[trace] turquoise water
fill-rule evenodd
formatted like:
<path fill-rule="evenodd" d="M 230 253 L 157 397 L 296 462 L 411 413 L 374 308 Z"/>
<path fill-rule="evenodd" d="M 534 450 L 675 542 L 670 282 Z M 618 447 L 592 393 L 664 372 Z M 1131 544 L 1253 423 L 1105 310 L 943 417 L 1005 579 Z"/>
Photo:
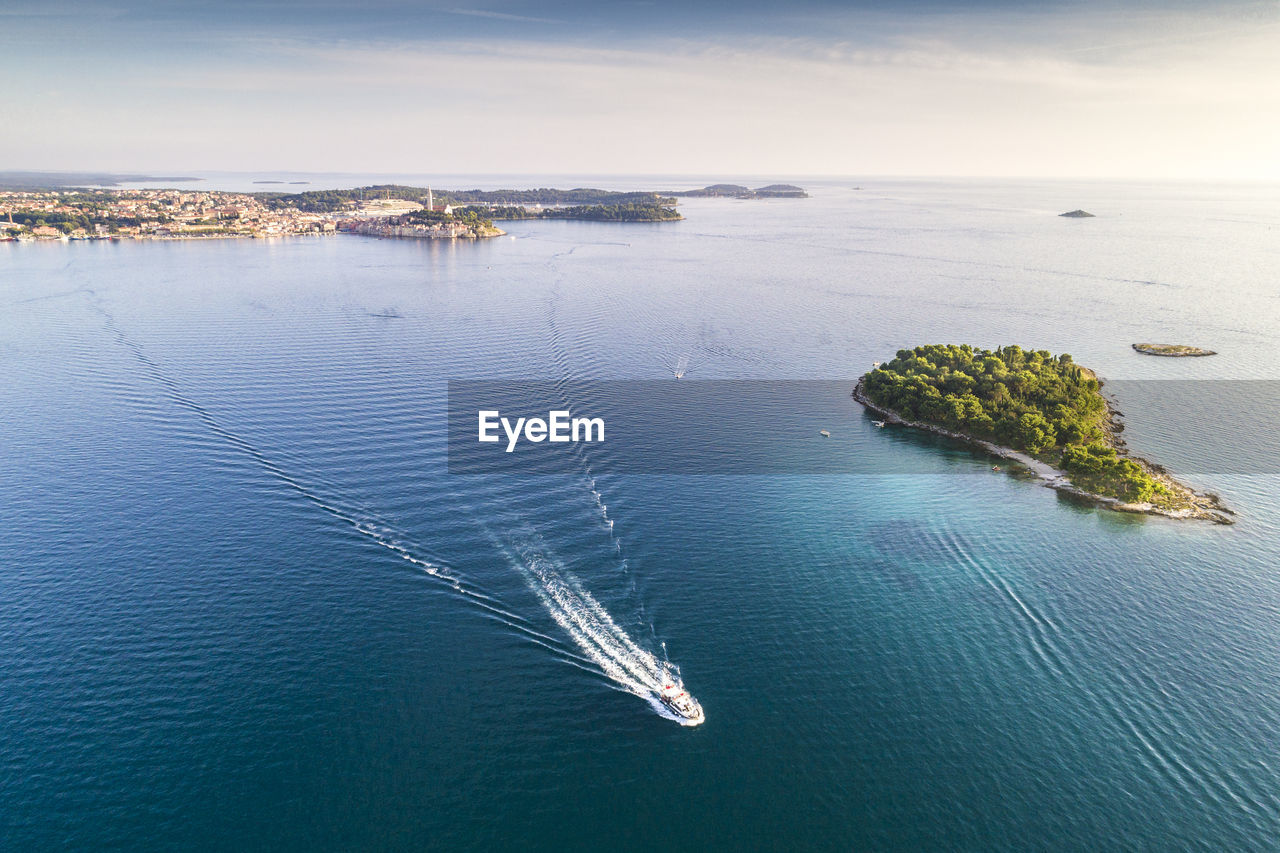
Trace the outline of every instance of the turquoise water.
<path fill-rule="evenodd" d="M 1113 515 L 1074 505 L 962 448 L 876 429 L 842 393 L 813 400 L 814 429 L 787 452 L 898 453 L 936 474 L 885 475 L 655 476 L 612 471 L 608 449 L 586 451 L 579 472 L 556 477 L 449 475 L 444 400 L 449 379 L 664 379 L 683 354 L 692 379 L 843 379 L 915 342 L 960 341 L 1065 350 L 1110 379 L 1277 379 L 1280 189 L 1098 185 L 822 182 L 807 201 L 688 200 L 685 222 L 654 225 L 512 222 L 510 238 L 454 245 L 363 239 L 0 245 L 0 424 L 0 847 L 7 849 L 653 849 L 1273 849 L 1280 834 L 1280 477 L 1197 471 L 1241 516 L 1234 528 Z M 708 716 L 700 727 L 677 726 L 610 672 L 609 648 L 670 660 Z M 1198 420 L 1144 422 L 1142 403 L 1122 400 L 1134 449 L 1172 464 L 1195 439 Z M 1219 350 L 1215 359 L 1148 359 L 1129 349 L 1134 340 L 1186 342 Z M 1079 206 L 1099 218 L 1063 221 L 1054 214 Z"/>

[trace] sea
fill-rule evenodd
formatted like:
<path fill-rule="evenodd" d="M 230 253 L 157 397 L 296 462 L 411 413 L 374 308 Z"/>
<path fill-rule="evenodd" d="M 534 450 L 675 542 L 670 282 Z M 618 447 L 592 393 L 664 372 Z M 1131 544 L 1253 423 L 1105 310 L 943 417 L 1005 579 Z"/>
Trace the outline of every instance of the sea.
<path fill-rule="evenodd" d="M 505 238 L 452 242 L 362 238 L 0 243 L 0 850 L 975 850 L 1274 850 L 1280 847 L 1280 468 L 1261 448 L 1276 437 L 1249 417 L 1213 434 L 1246 464 L 1210 464 L 1198 455 L 1219 419 L 1200 392 L 1270 387 L 1280 376 L 1280 185 L 858 178 L 802 180 L 810 199 L 682 199 L 682 222 L 639 224 L 548 221 L 505 222 Z M 1113 385 L 1130 448 L 1234 509 L 1234 526 L 1126 515 L 1075 503 L 965 446 L 876 426 L 847 393 L 872 363 L 921 343 L 1011 344 L 1069 354 Z M 571 470 L 471 472 L 449 465 L 449 383 L 496 379 L 549 384 L 571 399 L 582 382 L 819 381 L 764 440 L 796 465 L 725 473 L 633 465 L 610 443 L 576 448 Z M 436 179 L 436 187 L 565 186 L 682 189 L 705 180 L 492 177 Z M 656 681 L 677 681 L 705 710 L 701 725 L 684 725 L 655 698 Z M 1133 342 L 1184 343 L 1216 350 L 1212 358 L 1159 359 L 1134 352 Z M 222 175 L 202 187 L 291 190 L 375 181 L 327 176 L 285 188 Z M 873 471 L 826 463 L 831 456 L 903 460 Z M 719 437 L 689 428 L 682 441 L 716 446 Z"/>

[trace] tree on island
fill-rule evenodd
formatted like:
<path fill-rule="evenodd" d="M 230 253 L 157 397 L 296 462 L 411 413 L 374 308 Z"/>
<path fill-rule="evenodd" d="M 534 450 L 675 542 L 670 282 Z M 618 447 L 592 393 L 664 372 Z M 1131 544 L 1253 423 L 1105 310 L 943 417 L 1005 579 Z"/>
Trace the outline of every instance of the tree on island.
<path fill-rule="evenodd" d="M 1168 489 L 1138 463 L 1117 454 L 1105 425 L 1109 412 L 1095 375 L 1075 364 L 1070 355 L 1028 350 L 1013 345 L 985 351 L 966 345 L 929 345 L 899 351 L 893 360 L 865 375 L 865 389 L 868 400 L 909 420 L 928 423 L 1028 453 L 1065 469 L 1074 483 L 1093 492 L 1135 502 L 1154 501 L 1169 494 Z"/>

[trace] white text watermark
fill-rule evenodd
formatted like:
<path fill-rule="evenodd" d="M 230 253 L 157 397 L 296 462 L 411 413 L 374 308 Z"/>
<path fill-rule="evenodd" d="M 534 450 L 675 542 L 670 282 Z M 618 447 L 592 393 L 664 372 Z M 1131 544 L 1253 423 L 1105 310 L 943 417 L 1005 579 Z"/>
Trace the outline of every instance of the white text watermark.
<path fill-rule="evenodd" d="M 600 418 L 572 417 L 568 410 L 550 410 L 546 419 L 536 417 L 515 419 L 514 425 L 509 418 L 501 417 L 499 410 L 478 410 L 478 442 L 500 442 L 501 436 L 497 433 L 500 426 L 507 439 L 506 453 L 512 452 L 522 435 L 526 441 L 536 443 L 547 441 L 554 443 L 585 442 L 604 442 L 604 420 Z"/>

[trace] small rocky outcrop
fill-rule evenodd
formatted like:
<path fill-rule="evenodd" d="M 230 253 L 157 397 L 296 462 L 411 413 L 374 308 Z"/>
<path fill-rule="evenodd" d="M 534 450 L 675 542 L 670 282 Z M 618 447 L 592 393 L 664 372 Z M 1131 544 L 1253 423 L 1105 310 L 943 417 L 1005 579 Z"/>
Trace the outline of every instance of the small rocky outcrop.
<path fill-rule="evenodd" d="M 1059 214 L 1060 217 L 1075 218 L 1093 218 L 1095 215 L 1081 209 L 1077 209 Z"/>
<path fill-rule="evenodd" d="M 1216 355 L 1215 351 L 1209 350 L 1187 345 L 1168 344 L 1132 343 L 1133 349 L 1140 353 L 1157 356 L 1172 357 L 1200 357 Z"/>

